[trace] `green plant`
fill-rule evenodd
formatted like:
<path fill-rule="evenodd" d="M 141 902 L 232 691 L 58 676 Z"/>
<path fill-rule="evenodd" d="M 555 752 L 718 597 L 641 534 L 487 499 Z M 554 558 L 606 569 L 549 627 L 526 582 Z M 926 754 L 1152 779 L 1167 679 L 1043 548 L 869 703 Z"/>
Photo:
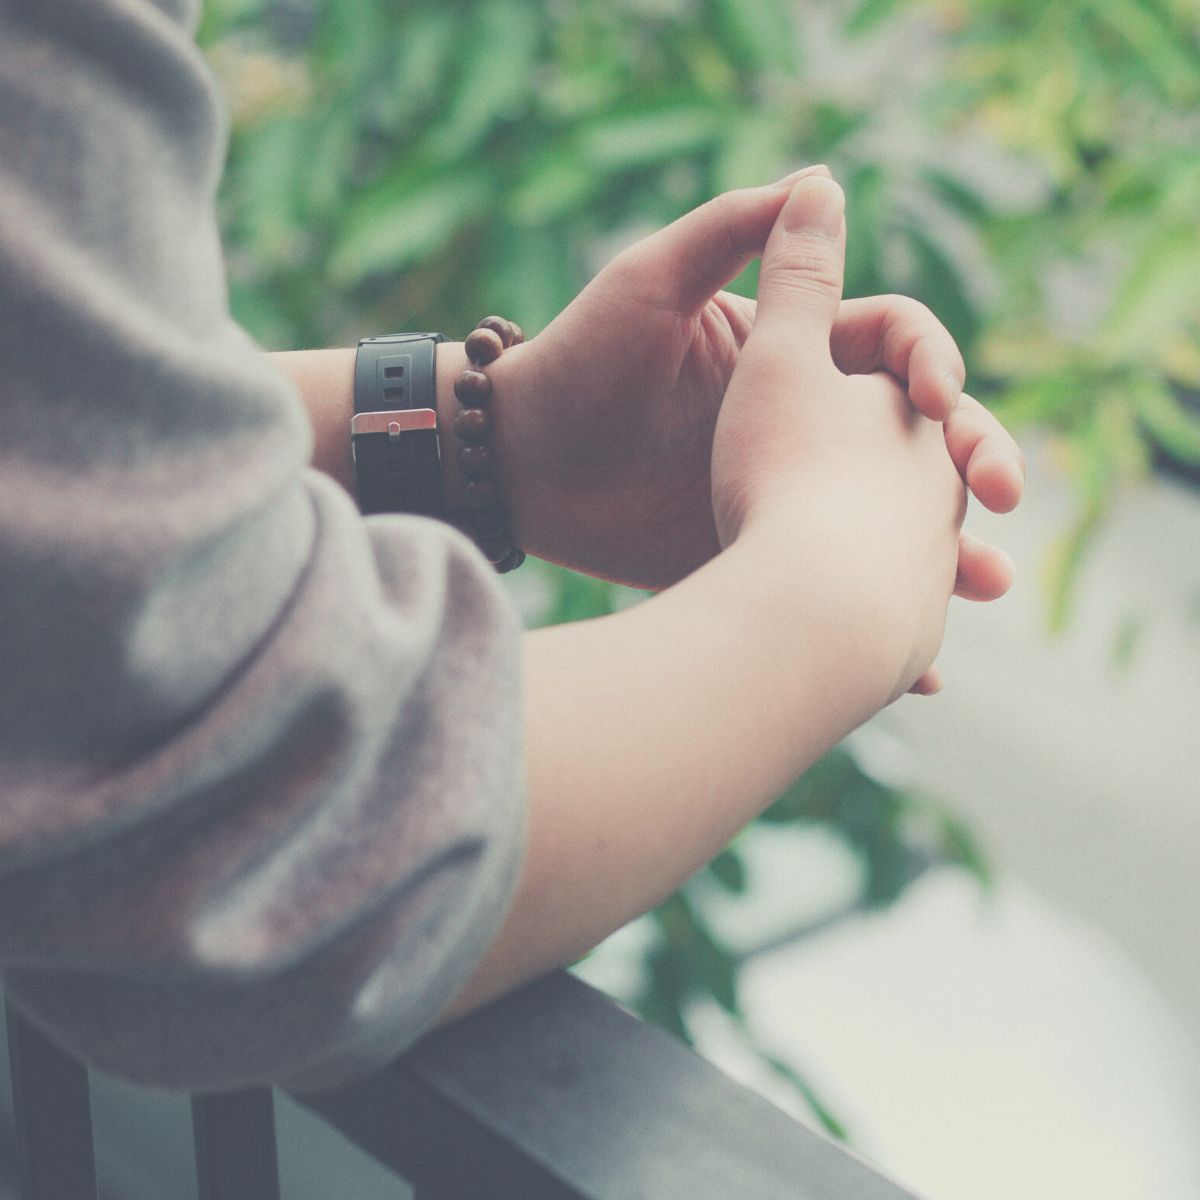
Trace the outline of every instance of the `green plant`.
<path fill-rule="evenodd" d="M 351 344 L 364 331 L 415 326 L 465 330 L 482 311 L 510 311 L 533 334 L 570 300 L 611 245 L 731 187 L 768 181 L 807 161 L 829 161 L 848 192 L 848 294 L 904 291 L 929 303 L 961 342 L 976 393 L 1014 423 L 1052 432 L 1081 497 L 1078 514 L 1049 567 L 1052 621 L 1063 623 L 1080 561 L 1116 490 L 1158 462 L 1200 472 L 1200 244 L 1194 225 L 1200 206 L 1200 12 L 1191 0 L 860 0 L 837 7 L 778 0 L 467 0 L 456 6 L 424 0 L 209 0 L 201 35 L 230 99 L 234 131 L 221 203 L 235 315 L 269 347 Z M 965 832 L 913 797 L 877 782 L 842 748 L 814 768 L 764 819 L 821 823 L 847 841 L 865 862 L 863 904 L 884 904 L 897 896 L 929 850 L 979 871 L 979 859 Z M 663 907 L 642 1010 L 686 1035 L 688 1002 L 704 994 L 737 1015 L 736 964 L 686 890 Z M 929 70 L 887 93 L 843 86 L 842 74 L 814 61 L 811 44 L 819 33 L 847 63 L 870 42 L 925 48 Z M 541 618 L 558 621 L 596 615 L 623 601 L 613 588 L 540 565 L 551 594 Z M 958 159 L 964 141 L 1004 150 L 1028 180 L 1020 195 L 983 187 Z M 1073 287 L 1097 298 L 1088 321 L 1062 320 L 1062 295 Z M 743 874 L 736 848 L 708 868 L 723 888 L 736 892 Z M 885 152 L 898 114 L 916 131 L 906 148 Z M 835 1133 L 838 1120 L 796 1079 Z M 733 287 L 753 289 L 753 267 Z"/>
<path fill-rule="evenodd" d="M 1080 498 L 1078 515 L 1047 564 L 1052 626 L 1064 625 L 1080 559 L 1118 489 L 1140 479 L 1155 463 L 1200 480 L 1200 239 L 1196 230 L 1200 185 L 1200 8 L 1180 0 L 1057 0 L 1050 4 L 1011 0 L 960 1 L 925 5 L 943 25 L 950 57 L 931 94 L 938 123 L 1007 147 L 1038 175 L 1039 187 L 1032 200 L 1003 212 L 990 208 L 965 179 L 934 180 L 977 230 L 999 284 L 995 300 L 981 315 L 980 335 L 971 348 L 976 371 L 1009 424 L 1053 431 Z"/>

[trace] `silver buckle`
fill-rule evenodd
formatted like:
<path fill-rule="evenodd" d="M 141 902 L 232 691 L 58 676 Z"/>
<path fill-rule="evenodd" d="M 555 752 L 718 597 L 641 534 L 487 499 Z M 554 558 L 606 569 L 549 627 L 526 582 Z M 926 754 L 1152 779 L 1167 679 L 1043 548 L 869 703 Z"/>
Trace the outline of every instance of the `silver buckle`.
<path fill-rule="evenodd" d="M 389 411 L 372 411 L 354 414 L 351 421 L 351 437 L 363 434 L 386 433 L 391 441 L 398 440 L 401 435 L 407 432 L 437 429 L 437 415 L 435 410 L 423 408 Z"/>

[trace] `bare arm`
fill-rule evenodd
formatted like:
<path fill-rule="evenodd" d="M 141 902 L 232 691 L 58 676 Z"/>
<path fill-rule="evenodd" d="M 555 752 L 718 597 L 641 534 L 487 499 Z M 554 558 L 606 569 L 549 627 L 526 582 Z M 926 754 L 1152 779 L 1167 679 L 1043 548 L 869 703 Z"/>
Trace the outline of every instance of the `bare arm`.
<path fill-rule="evenodd" d="M 828 333 L 841 280 L 840 241 L 783 231 L 764 258 L 765 304 L 726 397 L 713 450 L 714 501 L 724 550 L 692 575 L 644 604 L 609 617 L 525 636 L 525 723 L 530 835 L 517 899 L 482 966 L 446 1015 L 456 1016 L 554 966 L 570 962 L 611 932 L 664 898 L 835 742 L 914 683 L 936 655 L 955 574 L 964 491 L 936 424 L 914 412 L 902 390 L 887 376 L 843 377 L 829 360 Z M 818 367 L 807 384 L 796 380 L 794 348 L 807 339 Z M 798 220 L 823 196 L 800 195 Z"/>
<path fill-rule="evenodd" d="M 571 962 L 619 927 L 664 899 L 826 750 L 890 699 L 888 641 L 872 632 L 870 581 L 828 575 L 835 530 L 813 526 L 792 555 L 780 556 L 774 538 L 743 539 L 677 586 L 633 608 L 602 619 L 537 631 L 525 636 L 525 720 L 529 837 L 524 871 L 514 906 L 487 959 L 447 1016 L 456 1016 L 547 970 Z"/>
<path fill-rule="evenodd" d="M 354 410 L 353 394 L 356 351 L 352 348 L 325 349 L 280 352 L 269 355 L 270 360 L 295 386 L 309 416 L 314 435 L 311 465 L 333 478 L 352 494 L 354 489 L 350 451 L 349 429 Z M 453 380 L 466 364 L 461 342 L 446 342 L 437 346 L 436 377 L 442 459 L 444 464 L 453 464 L 452 425 L 454 411 Z M 455 508 L 459 478 L 458 471 L 444 470 L 443 484 L 448 505 Z"/>

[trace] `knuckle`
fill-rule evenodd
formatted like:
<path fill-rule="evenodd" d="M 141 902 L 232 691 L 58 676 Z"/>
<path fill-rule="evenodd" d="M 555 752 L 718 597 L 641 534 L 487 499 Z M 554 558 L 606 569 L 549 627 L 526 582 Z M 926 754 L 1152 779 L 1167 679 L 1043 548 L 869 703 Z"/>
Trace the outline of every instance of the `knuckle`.
<path fill-rule="evenodd" d="M 894 293 L 882 297 L 893 319 L 907 323 L 919 323 L 935 319 L 931 310 L 923 303 L 909 296 Z"/>
<path fill-rule="evenodd" d="M 780 269 L 778 273 L 781 282 L 800 291 L 826 293 L 830 291 L 840 291 L 842 284 L 842 269 L 833 243 L 822 244 L 825 239 L 804 237 L 794 240 L 775 263 Z"/>

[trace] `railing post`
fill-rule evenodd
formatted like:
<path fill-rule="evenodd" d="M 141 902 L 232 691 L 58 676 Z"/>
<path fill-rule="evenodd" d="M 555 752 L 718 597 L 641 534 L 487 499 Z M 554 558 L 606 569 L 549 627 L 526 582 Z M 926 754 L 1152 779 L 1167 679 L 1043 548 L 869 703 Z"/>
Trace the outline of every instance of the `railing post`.
<path fill-rule="evenodd" d="M 280 1196 L 272 1090 L 262 1086 L 235 1092 L 193 1096 L 192 1106 L 199 1200 L 279 1200 Z"/>
<path fill-rule="evenodd" d="M 96 1200 L 97 1191 L 87 1068 L 43 1037 L 6 1000 L 6 1015 L 21 1194 L 24 1200 Z"/>

